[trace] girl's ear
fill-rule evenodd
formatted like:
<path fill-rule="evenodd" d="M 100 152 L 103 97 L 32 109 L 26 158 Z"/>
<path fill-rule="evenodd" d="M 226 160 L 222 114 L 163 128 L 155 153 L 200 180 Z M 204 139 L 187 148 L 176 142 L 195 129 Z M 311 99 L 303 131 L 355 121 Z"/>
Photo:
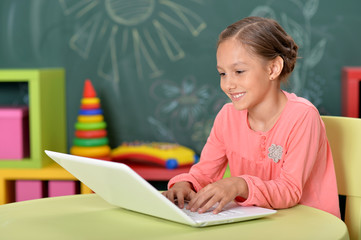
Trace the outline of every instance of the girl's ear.
<path fill-rule="evenodd" d="M 283 58 L 282 58 L 279 56 L 278 56 L 270 62 L 269 69 L 270 80 L 273 80 L 278 78 L 282 71 L 283 70 L 284 62 Z"/>

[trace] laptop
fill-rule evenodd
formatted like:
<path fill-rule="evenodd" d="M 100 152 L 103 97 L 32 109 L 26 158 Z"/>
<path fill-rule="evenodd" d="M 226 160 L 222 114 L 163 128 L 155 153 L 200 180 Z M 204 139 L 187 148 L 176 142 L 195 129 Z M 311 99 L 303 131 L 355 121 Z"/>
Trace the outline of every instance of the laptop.
<path fill-rule="evenodd" d="M 247 207 L 242 207 L 233 202 L 224 207 L 220 213 L 214 214 L 210 210 L 201 214 L 184 209 L 181 209 L 170 201 L 150 184 L 129 167 L 125 164 L 77 156 L 45 150 L 46 154 L 97 194 L 106 201 L 113 205 L 136 212 L 196 227 L 201 227 L 248 220 L 268 216 L 277 212 L 274 210 L 253 206 Z"/>

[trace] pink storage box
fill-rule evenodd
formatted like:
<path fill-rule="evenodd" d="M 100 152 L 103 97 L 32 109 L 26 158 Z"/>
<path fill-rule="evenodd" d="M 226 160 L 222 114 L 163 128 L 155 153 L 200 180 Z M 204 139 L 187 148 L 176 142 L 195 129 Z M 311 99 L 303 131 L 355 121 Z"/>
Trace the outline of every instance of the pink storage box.
<path fill-rule="evenodd" d="M 29 157 L 29 120 L 28 107 L 0 107 L 0 160 L 20 160 L 24 158 Z"/>
<path fill-rule="evenodd" d="M 15 182 L 15 201 L 17 202 L 30 200 L 43 198 L 46 197 L 46 189 L 45 182 L 44 182 L 40 180 L 18 180 L 16 181 Z"/>
<path fill-rule="evenodd" d="M 78 193 L 77 185 L 76 181 L 66 181 L 52 180 L 48 182 L 48 196 L 51 197 L 64 196 L 69 195 L 73 195 Z"/>

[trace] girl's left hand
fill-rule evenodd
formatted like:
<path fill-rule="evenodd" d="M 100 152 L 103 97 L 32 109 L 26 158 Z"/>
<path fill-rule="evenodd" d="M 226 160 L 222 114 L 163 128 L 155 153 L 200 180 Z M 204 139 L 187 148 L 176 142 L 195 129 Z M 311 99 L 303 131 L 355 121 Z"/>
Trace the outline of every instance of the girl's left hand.
<path fill-rule="evenodd" d="M 213 183 L 208 185 L 199 191 L 192 199 L 188 204 L 187 209 L 194 212 L 197 211 L 200 213 L 206 212 L 209 208 L 213 207 L 216 203 L 218 203 L 217 207 L 213 211 L 214 215 L 220 212 L 224 206 L 233 200 L 238 196 L 240 196 L 246 199 L 248 196 L 248 187 L 246 182 L 243 178 L 239 177 L 228 177 L 230 178 L 225 178 Z"/>

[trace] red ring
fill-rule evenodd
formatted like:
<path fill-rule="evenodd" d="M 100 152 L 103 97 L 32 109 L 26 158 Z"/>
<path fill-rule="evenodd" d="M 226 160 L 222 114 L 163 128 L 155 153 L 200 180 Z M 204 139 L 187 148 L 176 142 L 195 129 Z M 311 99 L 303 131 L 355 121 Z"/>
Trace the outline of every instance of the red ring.
<path fill-rule="evenodd" d="M 103 129 L 99 129 L 97 130 L 86 130 L 88 131 L 82 130 L 76 130 L 75 132 L 75 136 L 79 138 L 95 138 L 106 137 L 107 135 L 107 131 Z"/>
<path fill-rule="evenodd" d="M 81 104 L 81 107 L 79 108 L 84 109 L 99 109 L 100 107 L 100 103 L 97 103 L 93 104 Z"/>

